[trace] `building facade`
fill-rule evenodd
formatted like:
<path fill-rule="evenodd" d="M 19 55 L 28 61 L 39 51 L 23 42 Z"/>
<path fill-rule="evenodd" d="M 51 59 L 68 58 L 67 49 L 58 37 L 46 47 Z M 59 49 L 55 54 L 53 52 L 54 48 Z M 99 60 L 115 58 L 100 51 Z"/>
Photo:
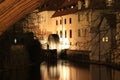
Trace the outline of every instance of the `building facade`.
<path fill-rule="evenodd" d="M 119 54 L 119 50 L 117 53 L 111 52 L 115 50 L 119 47 L 119 38 L 120 40 L 119 33 L 120 21 L 119 12 L 114 12 L 111 10 L 96 9 L 99 7 L 95 7 L 95 9 L 92 9 L 78 10 L 78 1 L 72 2 L 75 4 L 66 4 L 68 1 L 66 0 L 65 4 L 62 5 L 61 6 L 58 11 L 46 11 L 38 12 L 37 15 L 38 15 L 37 19 L 34 23 L 34 24 L 38 23 L 38 25 L 35 25 L 39 27 L 38 31 L 41 31 L 37 33 L 41 35 L 39 35 L 38 37 L 36 33 L 34 33 L 38 38 L 40 41 L 44 46 L 44 47 L 42 48 L 47 49 L 47 39 L 50 33 L 51 34 L 58 34 L 60 39 L 60 48 L 63 49 L 80 50 L 84 50 L 91 51 L 90 55 L 90 59 L 100 61 L 98 60 L 106 61 L 110 61 L 114 54 L 120 55 Z M 119 59 L 118 58 L 117 56 L 117 62 Z M 67 5 L 67 7 L 64 6 Z M 87 8 L 87 3 L 86 6 Z M 99 6 L 101 6 L 100 4 Z M 77 8 L 77 12 L 76 10 Z M 60 14 L 57 14 L 58 13 Z M 116 60 L 116 57 L 115 58 Z"/>
<path fill-rule="evenodd" d="M 77 19 L 79 18 L 78 13 L 70 14 L 62 16 L 60 16 L 52 18 L 53 24 L 54 22 L 54 26 L 56 29 L 56 33 L 59 35 L 61 43 L 63 46 L 63 48 L 68 48 L 74 50 L 89 50 L 90 48 L 89 43 L 88 43 L 90 39 L 90 30 L 89 23 L 86 19 L 86 16 L 83 14 L 86 12 L 82 12 L 84 13 L 81 13 L 80 17 L 80 21 Z"/>

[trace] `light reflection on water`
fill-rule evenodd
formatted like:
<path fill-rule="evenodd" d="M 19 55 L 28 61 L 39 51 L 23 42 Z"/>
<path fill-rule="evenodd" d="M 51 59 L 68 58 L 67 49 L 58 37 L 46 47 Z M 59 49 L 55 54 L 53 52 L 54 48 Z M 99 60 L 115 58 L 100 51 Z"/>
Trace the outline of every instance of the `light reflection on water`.
<path fill-rule="evenodd" d="M 37 65 L 26 67 L 21 67 L 10 70 L 8 70 L 0 71 L 0 80 L 120 80 L 120 72 L 119 70 L 115 70 L 104 66 L 94 65 L 93 64 L 91 65 L 87 64 L 75 63 L 74 64 L 68 61 L 60 60 L 54 63 L 51 63 L 43 62 L 39 65 Z"/>
<path fill-rule="evenodd" d="M 73 64 L 67 61 L 58 61 L 57 64 L 48 64 L 45 62 L 44 62 L 40 65 L 41 67 L 40 66 L 41 76 L 41 80 L 120 80 L 120 71 L 111 69 L 112 68 L 108 68 L 104 66 L 94 65 L 79 64 L 75 65 L 77 64 Z"/>
<path fill-rule="evenodd" d="M 50 65 L 45 62 L 41 64 L 40 70 L 41 72 L 42 80 L 89 80 L 89 70 L 87 69 L 77 67 L 73 67 L 75 66 L 66 61 L 59 61 L 57 62 L 59 63 Z"/>
<path fill-rule="evenodd" d="M 91 78 L 89 79 L 94 80 L 120 80 L 120 71 L 112 69 L 108 67 L 96 65 L 91 65 L 90 68 L 90 76 Z"/>

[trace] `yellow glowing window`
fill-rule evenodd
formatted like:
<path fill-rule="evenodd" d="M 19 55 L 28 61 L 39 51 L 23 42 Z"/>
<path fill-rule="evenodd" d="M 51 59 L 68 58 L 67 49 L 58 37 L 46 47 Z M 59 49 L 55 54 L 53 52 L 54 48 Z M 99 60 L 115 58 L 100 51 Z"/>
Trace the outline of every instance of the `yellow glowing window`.
<path fill-rule="evenodd" d="M 105 42 L 105 38 L 103 36 L 102 41 L 103 42 Z"/>
<path fill-rule="evenodd" d="M 108 42 L 108 37 L 106 37 L 106 42 Z"/>
<path fill-rule="evenodd" d="M 109 40 L 109 38 L 107 37 L 103 37 L 102 40 L 102 42 L 108 42 Z"/>

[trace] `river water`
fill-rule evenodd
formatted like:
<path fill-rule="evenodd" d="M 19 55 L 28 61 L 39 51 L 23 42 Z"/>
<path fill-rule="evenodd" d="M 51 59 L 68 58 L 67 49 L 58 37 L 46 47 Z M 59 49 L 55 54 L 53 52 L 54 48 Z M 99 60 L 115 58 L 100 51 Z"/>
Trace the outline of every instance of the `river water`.
<path fill-rule="evenodd" d="M 66 60 L 57 60 L 57 61 L 50 63 L 52 62 L 47 62 L 45 61 L 40 64 L 36 65 L 30 65 L 25 67 L 19 66 L 20 67 L 5 70 L 1 70 L 0 73 L 0 80 L 120 80 L 120 71 L 115 69 L 112 69 L 108 67 L 98 65 L 90 64 L 80 63 L 76 63 L 70 62 Z"/>
<path fill-rule="evenodd" d="M 9 52 L 5 52 L 2 54 L 0 54 L 0 80 L 120 80 L 120 70 L 109 68 L 111 67 L 101 66 L 103 65 L 88 64 L 77 62 L 78 63 L 67 61 L 69 60 L 54 60 L 51 58 L 47 58 L 47 61 L 46 58 L 42 60 L 42 57 L 39 58 L 41 58 L 40 62 L 41 60 L 40 64 L 38 64 L 34 63 L 32 59 L 36 58 L 37 54 L 34 58 L 34 56 L 29 54 L 24 47 L 25 46 L 14 45 L 16 46 L 12 46 L 12 47 L 9 54 Z M 34 53 L 33 53 L 34 55 L 36 54 Z M 39 61 L 38 58 L 37 60 Z"/>

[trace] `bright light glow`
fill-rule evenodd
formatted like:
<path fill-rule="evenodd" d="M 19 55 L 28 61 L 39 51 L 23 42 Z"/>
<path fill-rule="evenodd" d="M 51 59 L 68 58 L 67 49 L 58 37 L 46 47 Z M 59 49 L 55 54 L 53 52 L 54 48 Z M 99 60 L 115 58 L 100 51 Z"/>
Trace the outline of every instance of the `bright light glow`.
<path fill-rule="evenodd" d="M 59 65 L 58 67 L 60 74 L 60 79 L 58 80 L 70 80 L 70 70 L 69 66 L 65 65 Z"/>
<path fill-rule="evenodd" d="M 74 8 L 74 6 L 71 6 L 71 8 Z"/>
<path fill-rule="evenodd" d="M 69 67 L 65 66 L 63 68 L 63 77 L 64 79 L 62 80 L 69 80 L 70 74 Z"/>
<path fill-rule="evenodd" d="M 60 38 L 60 40 L 61 46 L 60 44 L 61 48 L 62 49 L 68 49 L 70 47 L 69 42 L 70 41 L 66 38 Z"/>
<path fill-rule="evenodd" d="M 52 42 L 49 42 L 49 48 L 50 50 L 57 49 L 57 54 L 59 54 L 61 52 L 60 43 L 55 43 L 54 41 L 50 41 Z"/>
<path fill-rule="evenodd" d="M 57 66 L 50 66 L 49 71 L 48 70 L 50 77 L 54 78 L 57 77 L 58 73 Z"/>
<path fill-rule="evenodd" d="M 49 45 L 49 49 L 53 50 L 51 49 L 57 49 L 57 53 L 59 54 L 60 53 L 62 49 L 68 49 L 70 47 L 69 42 L 70 41 L 66 38 L 60 38 L 60 43 L 57 43 L 57 44 L 53 42 L 50 42 Z"/>
<path fill-rule="evenodd" d="M 14 41 L 15 45 L 17 43 L 17 39 L 15 37 Z"/>
<path fill-rule="evenodd" d="M 49 50 L 57 49 L 57 54 L 59 54 L 60 53 L 62 49 L 68 49 L 70 47 L 69 40 L 66 38 L 60 38 L 60 42 L 55 42 L 54 38 L 50 38 L 52 39 L 48 42 L 48 41 L 47 37 L 44 37 L 42 41 L 41 39 L 40 42 L 42 45 L 42 49 L 51 49 Z M 49 46 L 48 47 L 48 45 L 49 45 Z"/>
<path fill-rule="evenodd" d="M 58 49 L 59 47 L 59 43 L 51 42 L 49 44 L 49 49 Z"/>
<path fill-rule="evenodd" d="M 41 46 L 42 44 L 42 49 L 47 49 L 47 36 L 43 36 L 43 40 L 40 40 Z"/>

